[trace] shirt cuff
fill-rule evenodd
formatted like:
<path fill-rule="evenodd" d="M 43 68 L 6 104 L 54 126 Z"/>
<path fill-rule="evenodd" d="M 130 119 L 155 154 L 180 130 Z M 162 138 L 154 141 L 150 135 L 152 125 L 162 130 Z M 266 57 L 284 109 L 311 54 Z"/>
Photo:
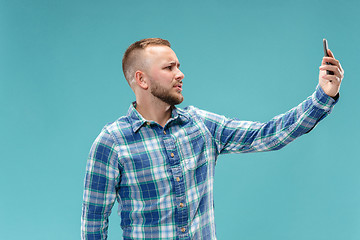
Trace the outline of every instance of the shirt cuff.
<path fill-rule="evenodd" d="M 312 96 L 313 104 L 318 108 L 322 109 L 327 112 L 330 113 L 334 105 L 338 102 L 339 98 L 339 94 L 333 98 L 327 95 L 320 86 L 321 85 L 317 85 L 316 90 L 313 94 Z"/>

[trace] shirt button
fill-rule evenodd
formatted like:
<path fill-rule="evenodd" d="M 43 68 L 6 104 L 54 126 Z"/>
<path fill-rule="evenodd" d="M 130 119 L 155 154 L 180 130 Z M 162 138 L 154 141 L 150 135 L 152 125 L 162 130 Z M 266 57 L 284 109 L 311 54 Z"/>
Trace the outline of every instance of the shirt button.
<path fill-rule="evenodd" d="M 181 203 L 179 205 L 181 208 L 185 206 L 183 205 L 185 204 Z"/>
<path fill-rule="evenodd" d="M 176 177 L 176 181 L 179 182 L 180 180 L 180 178 L 178 177 Z"/>
<path fill-rule="evenodd" d="M 185 228 L 181 228 L 181 232 L 185 232 L 187 230 Z"/>
<path fill-rule="evenodd" d="M 163 133 L 166 135 L 166 131 L 164 129 Z"/>
<path fill-rule="evenodd" d="M 145 124 L 149 125 L 152 123 L 148 122 Z"/>
<path fill-rule="evenodd" d="M 174 153 L 171 153 L 171 157 L 174 157 Z"/>

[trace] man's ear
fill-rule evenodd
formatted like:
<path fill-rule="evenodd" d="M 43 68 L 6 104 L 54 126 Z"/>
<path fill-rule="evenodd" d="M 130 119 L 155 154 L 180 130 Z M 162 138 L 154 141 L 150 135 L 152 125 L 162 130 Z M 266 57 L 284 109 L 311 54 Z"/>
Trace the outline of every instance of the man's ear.
<path fill-rule="evenodd" d="M 146 77 L 146 74 L 143 72 L 139 70 L 135 72 L 135 80 L 137 85 L 141 88 L 145 90 L 148 89 L 148 85 Z"/>

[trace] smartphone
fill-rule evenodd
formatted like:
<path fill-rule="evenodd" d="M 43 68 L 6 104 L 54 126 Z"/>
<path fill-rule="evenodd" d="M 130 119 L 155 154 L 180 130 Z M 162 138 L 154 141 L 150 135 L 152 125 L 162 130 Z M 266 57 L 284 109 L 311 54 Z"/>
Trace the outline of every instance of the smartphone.
<path fill-rule="evenodd" d="M 326 39 L 324 37 L 323 41 L 324 55 L 325 57 L 329 57 L 328 52 L 328 43 Z M 328 70 L 326 71 L 328 75 L 334 75 L 334 72 L 332 71 L 328 71 Z M 334 65 L 328 62 L 326 62 L 327 65 Z"/>

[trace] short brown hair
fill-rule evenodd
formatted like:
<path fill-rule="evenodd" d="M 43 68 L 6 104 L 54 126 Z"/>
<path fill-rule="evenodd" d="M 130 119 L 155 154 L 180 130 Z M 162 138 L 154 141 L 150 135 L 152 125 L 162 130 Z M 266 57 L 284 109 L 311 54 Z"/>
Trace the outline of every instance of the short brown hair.
<path fill-rule="evenodd" d="M 137 70 L 138 70 L 139 66 L 138 62 L 139 58 L 139 54 L 136 54 L 141 50 L 142 50 L 151 45 L 161 45 L 171 47 L 171 44 L 166 40 L 159 38 L 147 38 L 135 42 L 128 47 L 124 54 L 122 61 L 122 66 L 124 75 L 129 85 L 131 86 L 131 83 L 134 79 L 134 75 Z"/>

